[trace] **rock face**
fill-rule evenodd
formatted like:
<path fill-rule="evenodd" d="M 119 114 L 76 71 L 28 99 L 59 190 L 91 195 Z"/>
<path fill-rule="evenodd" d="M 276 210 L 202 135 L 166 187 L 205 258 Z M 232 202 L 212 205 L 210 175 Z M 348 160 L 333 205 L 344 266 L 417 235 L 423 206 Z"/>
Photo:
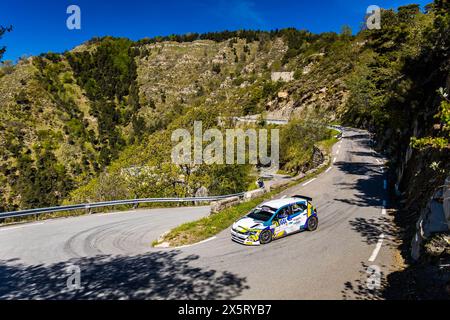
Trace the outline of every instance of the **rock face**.
<path fill-rule="evenodd" d="M 197 191 L 196 190 L 195 197 L 207 197 L 209 193 L 208 189 L 205 187 L 204 186 L 200 187 Z"/>
<path fill-rule="evenodd" d="M 294 72 L 272 72 L 271 76 L 271 80 L 276 82 L 277 81 L 289 82 L 294 80 Z"/>
<path fill-rule="evenodd" d="M 445 195 L 449 196 L 450 190 L 450 186 L 439 187 L 426 206 L 421 212 L 420 217 L 416 225 L 417 231 L 412 241 L 411 249 L 411 255 L 414 260 L 419 260 L 423 246 L 423 242 L 435 234 L 443 233 L 449 231 L 450 222 L 448 208 L 448 198 L 445 200 Z"/>
<path fill-rule="evenodd" d="M 445 219 L 446 219 L 449 230 L 450 228 L 450 175 L 446 180 L 446 185 L 445 190 L 443 196 L 443 203 Z"/>
<path fill-rule="evenodd" d="M 318 166 L 323 163 L 325 158 L 324 155 L 320 149 L 315 146 L 314 145 L 313 158 L 313 166 L 314 168 Z"/>

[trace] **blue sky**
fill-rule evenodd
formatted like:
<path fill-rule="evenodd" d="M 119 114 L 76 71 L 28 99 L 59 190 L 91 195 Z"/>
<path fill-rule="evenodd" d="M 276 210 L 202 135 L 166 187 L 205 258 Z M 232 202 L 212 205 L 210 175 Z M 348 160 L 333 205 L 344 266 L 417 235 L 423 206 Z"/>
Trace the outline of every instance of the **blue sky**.
<path fill-rule="evenodd" d="M 268 30 L 287 27 L 295 27 L 301 29 L 307 29 L 313 32 L 340 31 L 343 25 L 348 25 L 357 30 L 369 5 L 375 4 L 385 8 L 392 8 L 411 3 L 417 3 L 423 6 L 432 0 L 318 0 L 314 1 L 292 0 L 195 0 L 188 1 L 174 0 L 120 0 L 70 0 L 42 0 L 38 1 L 12 0 L 3 0 L 0 12 L 0 25 L 13 25 L 14 30 L 3 37 L 0 41 L 0 46 L 7 45 L 7 51 L 2 60 L 15 60 L 23 55 L 35 55 L 45 52 L 62 52 L 70 49 L 94 36 L 103 36 L 107 35 L 127 37 L 134 40 L 161 35 L 228 30 L 244 29 L 259 29 Z M 81 30 L 68 30 L 66 26 L 67 6 L 75 4 L 81 8 Z"/>

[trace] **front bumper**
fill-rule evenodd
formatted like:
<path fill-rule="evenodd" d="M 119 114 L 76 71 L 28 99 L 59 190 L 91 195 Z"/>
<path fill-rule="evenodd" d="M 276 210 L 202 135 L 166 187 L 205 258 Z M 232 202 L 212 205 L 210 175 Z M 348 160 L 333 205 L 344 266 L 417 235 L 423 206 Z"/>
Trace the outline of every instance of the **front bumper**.
<path fill-rule="evenodd" d="M 232 241 L 245 245 L 252 246 L 259 246 L 260 244 L 259 240 L 257 240 L 253 239 L 257 236 L 248 235 L 240 233 L 232 229 L 231 230 L 231 235 Z"/>

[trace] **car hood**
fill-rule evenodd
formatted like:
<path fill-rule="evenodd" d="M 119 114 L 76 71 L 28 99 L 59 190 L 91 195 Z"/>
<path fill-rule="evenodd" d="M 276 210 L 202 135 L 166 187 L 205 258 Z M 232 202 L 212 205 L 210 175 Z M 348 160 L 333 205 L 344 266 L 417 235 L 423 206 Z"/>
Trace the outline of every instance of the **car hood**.
<path fill-rule="evenodd" d="M 264 226 L 263 222 L 255 220 L 247 217 L 240 220 L 233 224 L 233 229 L 239 230 L 241 228 L 246 230 L 253 229 L 262 229 L 265 227 Z"/>

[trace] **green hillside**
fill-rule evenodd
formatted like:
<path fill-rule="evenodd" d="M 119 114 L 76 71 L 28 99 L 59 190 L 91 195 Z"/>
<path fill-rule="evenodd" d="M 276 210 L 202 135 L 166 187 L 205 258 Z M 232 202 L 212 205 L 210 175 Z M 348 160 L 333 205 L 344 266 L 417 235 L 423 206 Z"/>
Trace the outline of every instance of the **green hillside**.
<path fill-rule="evenodd" d="M 338 122 L 375 131 L 379 150 L 385 150 L 391 158 L 394 169 L 401 165 L 410 145 L 424 169 L 437 162 L 438 168 L 420 171 L 429 175 L 430 170 L 437 181 L 443 180 L 448 172 L 449 101 L 444 96 L 449 84 L 449 4 L 445 1 L 437 1 L 422 14 L 415 5 L 383 12 L 383 28 L 379 30 L 361 30 L 355 37 L 344 27 L 341 34 L 330 33 L 318 34 L 292 29 L 286 29 L 269 32 L 248 30 L 160 37 L 134 42 L 128 39 L 108 37 L 93 39 L 65 53 L 50 53 L 23 59 L 14 66 L 4 64 L 0 72 L 0 187 L 1 198 L 0 211 L 40 207 L 66 203 L 140 197 L 193 195 L 202 187 L 206 187 L 211 195 L 244 191 L 254 182 L 254 166 L 176 166 L 171 161 L 171 132 L 179 128 L 192 129 L 194 121 L 202 121 L 204 129 L 217 127 L 223 130 L 232 126 L 231 122 L 218 120 L 237 116 L 256 115 L 273 118 L 297 119 L 287 128 L 281 128 L 282 144 L 281 164 L 283 170 L 295 173 L 311 168 L 315 144 L 327 136 L 324 124 Z M 287 82 L 271 81 L 272 72 L 293 72 L 294 79 Z M 258 126 L 267 127 L 262 121 Z"/>

